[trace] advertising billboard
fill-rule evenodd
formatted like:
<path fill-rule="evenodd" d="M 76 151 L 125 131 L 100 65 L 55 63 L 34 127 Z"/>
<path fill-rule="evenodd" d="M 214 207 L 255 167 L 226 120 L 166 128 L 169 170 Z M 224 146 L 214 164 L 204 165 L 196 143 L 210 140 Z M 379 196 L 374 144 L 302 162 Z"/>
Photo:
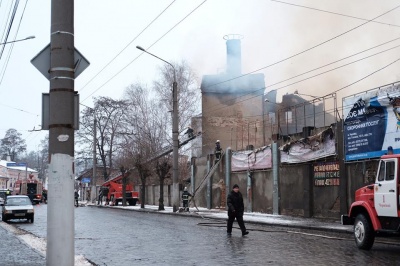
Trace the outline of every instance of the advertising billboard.
<path fill-rule="evenodd" d="M 388 147 L 392 147 L 395 153 L 400 151 L 400 82 L 377 88 L 355 95 L 343 98 L 344 135 L 345 149 L 345 160 L 347 161 L 374 158 L 387 154 Z"/>

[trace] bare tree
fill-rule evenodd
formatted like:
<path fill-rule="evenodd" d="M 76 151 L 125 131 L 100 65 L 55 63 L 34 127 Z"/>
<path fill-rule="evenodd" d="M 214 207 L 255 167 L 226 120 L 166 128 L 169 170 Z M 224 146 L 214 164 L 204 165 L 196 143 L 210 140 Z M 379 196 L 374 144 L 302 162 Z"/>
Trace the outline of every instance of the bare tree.
<path fill-rule="evenodd" d="M 23 162 L 27 163 L 28 167 L 34 169 L 39 172 L 38 173 L 38 178 L 43 180 L 44 181 L 47 174 L 49 153 L 48 144 L 49 141 L 48 136 L 47 134 L 46 137 L 40 141 L 40 145 L 39 145 L 37 150 L 28 152 L 23 156 L 21 156 L 20 161 Z"/>
<path fill-rule="evenodd" d="M 164 205 L 164 182 L 166 178 L 170 177 L 171 161 L 171 160 L 170 156 L 164 156 L 156 161 L 156 173 L 158 177 L 159 181 L 160 192 L 159 199 L 159 205 L 158 210 L 165 210 Z"/>
<path fill-rule="evenodd" d="M 120 129 L 123 128 L 123 124 L 126 120 L 127 101 L 121 100 L 115 100 L 108 97 L 100 97 L 95 99 L 94 108 L 86 108 L 82 111 L 81 128 L 78 133 L 78 142 L 83 146 L 82 148 L 87 152 L 92 150 L 93 144 L 93 134 L 94 118 L 96 117 L 97 121 L 96 126 L 96 149 L 102 165 L 104 181 L 107 180 L 113 168 L 113 155 L 119 146 L 119 142 L 121 139 L 121 134 Z M 82 155 L 85 159 L 85 154 Z"/>
<path fill-rule="evenodd" d="M 178 93 L 179 124 L 179 130 L 180 132 L 185 128 L 191 124 L 191 118 L 200 112 L 200 91 L 195 74 L 188 64 L 184 61 L 178 63 L 173 63 L 176 73 L 176 77 Z M 164 64 L 160 69 L 160 78 L 154 82 L 154 88 L 159 95 L 158 99 L 167 110 L 172 110 L 172 86 L 174 79 L 174 70 L 168 65 Z"/>
<path fill-rule="evenodd" d="M 9 155 L 12 161 L 16 160 L 18 155 L 23 152 L 26 151 L 26 144 L 24 139 L 21 138 L 22 134 L 20 133 L 15 129 L 8 129 L 6 132 L 5 136 L 1 141 L 1 150 L 3 154 Z"/>
<path fill-rule="evenodd" d="M 126 131 L 131 132 L 127 145 L 133 161 L 133 166 L 138 171 L 141 183 L 141 207 L 144 208 L 146 180 L 151 174 L 151 161 L 163 147 L 167 144 L 166 140 L 168 135 L 166 131 L 167 127 L 167 121 L 168 113 L 164 112 L 160 109 L 161 107 L 157 100 L 154 99 L 148 89 L 144 86 L 140 84 L 133 84 L 125 90 L 125 98 L 129 105 L 127 115 Z"/>

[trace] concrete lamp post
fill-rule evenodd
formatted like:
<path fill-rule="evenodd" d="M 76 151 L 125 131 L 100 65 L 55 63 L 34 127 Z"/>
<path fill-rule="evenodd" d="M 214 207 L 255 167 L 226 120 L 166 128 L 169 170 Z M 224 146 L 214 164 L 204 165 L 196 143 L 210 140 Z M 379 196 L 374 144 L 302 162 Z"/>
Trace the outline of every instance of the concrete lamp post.
<path fill-rule="evenodd" d="M 176 71 L 173 65 L 167 61 L 147 51 L 140 46 L 136 46 L 136 48 L 162 61 L 166 63 L 172 67 L 174 75 L 173 90 L 172 89 L 173 99 L 173 112 L 172 119 L 173 127 L 172 125 L 173 145 L 173 201 L 172 199 L 173 207 L 174 212 L 178 211 L 179 207 L 179 186 L 178 157 L 178 151 L 179 147 L 178 134 L 179 134 L 178 129 L 178 118 L 179 120 L 178 111 L 177 88 L 176 75 Z"/>
<path fill-rule="evenodd" d="M 125 174 L 126 174 L 126 168 L 125 170 L 124 166 L 120 166 L 120 170 L 122 177 L 121 176 L 122 182 L 122 206 L 126 206 L 126 192 L 127 178 Z"/>
<path fill-rule="evenodd" d="M 32 39 L 36 38 L 34 37 L 36 36 L 31 36 L 27 37 L 23 39 L 11 41 L 2 43 L 0 43 L 0 45 L 3 45 L 13 43 L 27 40 Z"/>

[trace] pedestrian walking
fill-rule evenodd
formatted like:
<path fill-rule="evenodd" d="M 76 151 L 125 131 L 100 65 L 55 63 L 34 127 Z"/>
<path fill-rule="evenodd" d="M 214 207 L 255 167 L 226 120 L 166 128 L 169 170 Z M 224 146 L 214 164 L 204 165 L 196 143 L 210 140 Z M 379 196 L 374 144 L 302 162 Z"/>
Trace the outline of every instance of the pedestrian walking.
<path fill-rule="evenodd" d="M 188 203 L 189 201 L 189 197 L 193 197 L 192 196 L 187 190 L 187 186 L 186 188 L 185 186 L 184 191 L 182 194 L 182 199 L 183 203 L 184 211 L 189 211 Z"/>
<path fill-rule="evenodd" d="M 235 183 L 232 190 L 229 194 L 227 200 L 228 210 L 227 235 L 231 235 L 234 220 L 236 219 L 242 232 L 242 237 L 250 233 L 246 230 L 243 219 L 244 208 L 243 197 L 240 191 L 239 190 L 239 186 Z"/>

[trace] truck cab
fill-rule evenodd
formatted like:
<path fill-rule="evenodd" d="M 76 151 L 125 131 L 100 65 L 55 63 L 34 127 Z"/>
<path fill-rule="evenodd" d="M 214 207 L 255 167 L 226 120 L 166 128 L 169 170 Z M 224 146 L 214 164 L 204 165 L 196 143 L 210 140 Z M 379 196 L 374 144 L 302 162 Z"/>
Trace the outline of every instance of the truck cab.
<path fill-rule="evenodd" d="M 400 212 L 399 208 L 400 204 L 399 189 L 399 170 L 400 155 L 385 155 L 380 158 L 376 179 L 374 184 L 368 185 L 359 189 L 355 193 L 355 200 L 351 205 L 348 215 L 342 215 L 342 225 L 354 225 L 354 236 L 357 247 L 361 249 L 368 250 L 372 248 L 374 242 L 375 236 L 380 235 L 384 236 L 388 235 L 399 234 L 400 230 Z"/>

